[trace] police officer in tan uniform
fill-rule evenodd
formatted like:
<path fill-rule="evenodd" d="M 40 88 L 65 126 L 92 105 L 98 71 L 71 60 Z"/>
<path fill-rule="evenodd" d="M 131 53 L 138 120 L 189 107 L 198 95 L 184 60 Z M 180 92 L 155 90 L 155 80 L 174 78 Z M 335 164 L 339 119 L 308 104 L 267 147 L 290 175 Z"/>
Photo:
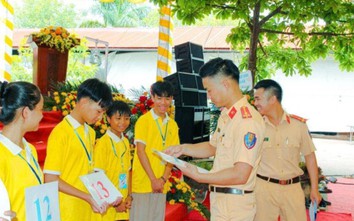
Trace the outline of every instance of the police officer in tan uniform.
<path fill-rule="evenodd" d="M 315 153 L 315 148 L 311 138 L 306 124 L 306 120 L 297 116 L 286 113 L 282 107 L 281 103 L 282 99 L 282 89 L 277 82 L 268 79 L 260 81 L 254 87 L 255 106 L 264 117 L 266 128 L 262 151 L 262 158 L 257 173 L 256 193 L 257 205 L 256 221 L 277 221 L 280 215 L 282 221 L 306 221 L 305 197 L 300 182 L 300 176 L 304 173 L 299 167 L 300 157 L 300 153 L 305 157 L 306 165 L 310 177 L 311 187 L 311 192 L 310 196 L 312 201 L 320 202 L 321 196 L 318 191 L 318 168 Z"/>
<path fill-rule="evenodd" d="M 213 167 L 210 173 L 199 173 L 195 167 L 189 164 L 185 167 L 179 167 L 185 175 L 190 177 L 201 183 L 208 183 L 211 192 L 210 196 L 211 206 L 211 220 L 218 221 L 248 221 L 253 220 L 256 210 L 255 192 L 254 194 L 256 170 L 260 160 L 260 149 L 264 136 L 265 126 L 261 116 L 248 102 L 240 90 L 239 85 L 239 71 L 232 61 L 216 58 L 206 63 L 200 70 L 200 75 L 202 78 L 203 86 L 207 90 L 208 96 L 217 107 L 223 107 L 217 128 L 210 142 L 204 142 L 196 144 L 185 144 L 171 147 L 165 152 L 174 156 L 186 155 L 201 158 L 205 158 L 215 156 Z"/>

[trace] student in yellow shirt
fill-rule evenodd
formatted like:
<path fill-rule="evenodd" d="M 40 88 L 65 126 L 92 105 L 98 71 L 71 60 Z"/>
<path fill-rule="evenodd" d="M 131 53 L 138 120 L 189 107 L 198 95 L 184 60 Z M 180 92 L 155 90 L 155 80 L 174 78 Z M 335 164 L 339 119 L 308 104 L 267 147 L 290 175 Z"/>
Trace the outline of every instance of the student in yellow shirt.
<path fill-rule="evenodd" d="M 12 212 L 17 212 L 17 221 L 26 221 L 25 206 L 25 189 L 32 186 L 38 185 L 43 183 L 43 175 L 37 160 L 37 153 L 35 148 L 25 140 L 24 136 L 26 132 L 38 130 L 40 120 L 42 119 L 43 99 L 38 87 L 28 82 L 14 82 L 7 84 L 7 82 L 0 82 L 0 103 L 1 107 L 0 120 L 3 125 L 2 131 L 0 135 L 0 177 L 6 188 L 8 193 Z"/>
<path fill-rule="evenodd" d="M 109 86 L 105 83 L 93 78 L 84 81 L 78 88 L 76 105 L 72 112 L 63 119 L 52 131 L 48 139 L 47 150 L 47 154 L 44 166 L 44 172 L 45 182 L 59 181 L 59 201 L 61 220 L 66 221 L 79 221 L 77 220 L 89 221 L 95 217 L 93 213 L 104 213 L 106 210 L 106 205 L 100 207 L 93 199 L 80 179 L 80 176 L 93 172 L 94 167 L 93 156 L 93 149 L 95 141 L 95 131 L 87 124 L 92 124 L 98 121 L 112 101 L 112 95 Z"/>
<path fill-rule="evenodd" d="M 129 210 L 131 206 L 132 199 L 131 194 L 131 182 L 130 177 L 131 165 L 130 146 L 129 141 L 123 134 L 125 130 L 129 127 L 131 112 L 129 105 L 122 101 L 114 101 L 107 111 L 107 120 L 110 126 L 106 133 L 97 141 L 94 152 L 95 166 L 95 170 L 104 171 L 107 176 L 118 190 L 122 193 L 123 199 L 120 204 L 115 207 L 108 207 L 106 214 L 102 215 L 102 221 L 129 220 Z"/>
<path fill-rule="evenodd" d="M 158 81 L 151 86 L 151 97 L 154 103 L 153 108 L 148 112 L 139 118 L 135 126 L 135 142 L 136 148 L 134 156 L 132 172 L 132 195 L 134 199 L 130 213 L 130 220 L 137 221 L 163 221 L 165 217 L 166 194 L 163 193 L 164 185 L 169 177 L 172 168 L 172 164 L 165 164 L 160 157 L 153 153 L 154 150 L 164 151 L 169 146 L 179 144 L 178 129 L 177 123 L 168 116 L 167 112 L 172 102 L 173 96 L 173 88 L 171 84 L 167 82 Z"/>

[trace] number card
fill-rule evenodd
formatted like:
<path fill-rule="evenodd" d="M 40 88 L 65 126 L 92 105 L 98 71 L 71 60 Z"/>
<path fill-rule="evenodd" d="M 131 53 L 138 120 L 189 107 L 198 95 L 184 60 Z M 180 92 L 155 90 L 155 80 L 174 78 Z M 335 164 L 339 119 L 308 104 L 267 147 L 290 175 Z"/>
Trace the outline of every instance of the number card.
<path fill-rule="evenodd" d="M 104 202 L 106 202 L 110 204 L 114 202 L 118 197 L 122 197 L 122 195 L 119 191 L 112 183 L 104 173 L 105 172 L 99 171 L 101 172 L 97 172 L 82 176 L 80 178 L 83 183 L 93 198 L 97 203 L 100 207 Z"/>
<path fill-rule="evenodd" d="M 6 188 L 1 179 L 0 180 L 0 217 L 4 217 L 4 212 L 10 210 L 10 206 L 8 194 Z"/>
<path fill-rule="evenodd" d="M 58 183 L 57 181 L 26 188 L 25 192 L 26 208 L 26 221 L 60 221 L 60 216 L 58 198 Z"/>

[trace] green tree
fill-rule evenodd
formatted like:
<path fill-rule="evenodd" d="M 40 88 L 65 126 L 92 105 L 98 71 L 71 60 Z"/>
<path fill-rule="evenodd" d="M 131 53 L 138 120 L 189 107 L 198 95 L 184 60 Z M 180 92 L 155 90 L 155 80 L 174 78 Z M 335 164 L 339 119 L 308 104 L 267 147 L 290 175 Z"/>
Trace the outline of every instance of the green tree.
<path fill-rule="evenodd" d="M 150 7 L 144 5 L 136 4 L 131 3 L 125 0 L 116 0 L 111 3 L 97 2 L 92 8 L 92 14 L 100 16 L 103 20 L 103 27 L 129 27 L 146 26 L 144 19 L 147 16 L 151 9 Z M 83 25 L 88 25 L 92 22 L 92 24 L 98 26 L 98 24 L 94 21 L 88 21 Z"/>
<path fill-rule="evenodd" d="M 58 0 L 23 0 L 21 4 L 14 5 L 15 14 L 14 15 L 14 23 L 16 28 L 40 28 L 45 27 L 50 25 L 55 26 L 62 26 L 66 28 L 73 28 L 78 27 L 79 16 L 77 14 L 73 4 L 65 4 Z"/>
<path fill-rule="evenodd" d="M 282 70 L 286 76 L 296 74 L 308 76 L 312 72 L 310 64 L 314 61 L 332 54 L 342 70 L 349 71 L 354 70 L 354 54 L 353 50 L 354 44 L 353 32 L 354 24 L 354 8 L 352 0 L 318 0 L 314 1 L 298 0 L 258 0 L 254 1 L 244 0 L 174 0 L 171 5 L 176 17 L 186 24 L 192 24 L 212 14 L 219 19 L 232 19 L 238 21 L 225 41 L 231 43 L 233 48 L 241 52 L 248 50 L 239 66 L 241 70 L 249 69 L 256 81 L 263 78 L 268 77 L 278 69 Z M 153 0 L 154 4 L 165 5 L 171 1 L 165 0 Z"/>

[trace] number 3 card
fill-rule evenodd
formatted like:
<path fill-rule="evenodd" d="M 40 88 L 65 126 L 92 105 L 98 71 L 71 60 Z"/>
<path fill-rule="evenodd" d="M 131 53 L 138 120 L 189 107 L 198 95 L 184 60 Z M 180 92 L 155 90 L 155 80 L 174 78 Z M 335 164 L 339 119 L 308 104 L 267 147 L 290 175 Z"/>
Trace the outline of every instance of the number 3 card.
<path fill-rule="evenodd" d="M 110 204 L 114 202 L 118 197 L 122 197 L 122 195 L 118 190 L 112 183 L 104 173 L 105 172 L 99 171 L 101 172 L 97 172 L 82 176 L 80 178 L 89 192 L 93 198 L 97 203 L 100 207 L 104 202 L 106 202 Z"/>
<path fill-rule="evenodd" d="M 60 217 L 58 199 L 58 183 L 57 181 L 26 188 L 25 192 L 26 208 L 26 221 L 46 221 L 51 220 L 56 221 L 60 221 Z"/>

